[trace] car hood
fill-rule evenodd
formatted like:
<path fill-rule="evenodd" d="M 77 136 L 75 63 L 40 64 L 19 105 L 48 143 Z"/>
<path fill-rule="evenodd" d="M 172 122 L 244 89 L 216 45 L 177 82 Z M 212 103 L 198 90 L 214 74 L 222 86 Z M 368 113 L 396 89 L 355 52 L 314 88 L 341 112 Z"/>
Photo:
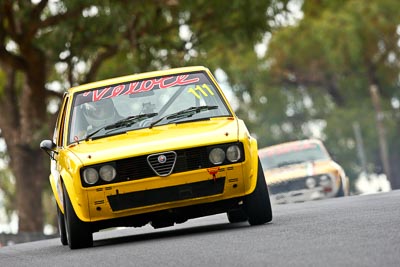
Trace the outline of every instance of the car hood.
<path fill-rule="evenodd" d="M 176 124 L 172 124 L 132 131 L 112 136 L 77 143 L 70 145 L 69 150 L 77 156 L 84 165 L 88 165 L 142 155 L 161 152 L 222 143 L 233 142 L 238 140 L 238 124 L 237 119 L 231 117 L 227 118 L 214 118 L 209 120 Z"/>
<path fill-rule="evenodd" d="M 269 169 L 264 169 L 264 173 L 268 184 L 272 184 L 292 180 L 299 178 L 304 177 L 333 172 L 338 170 L 338 165 L 331 160 L 322 160 L 320 161 L 314 161 L 306 162 L 298 164 L 284 166 L 279 168 Z"/>

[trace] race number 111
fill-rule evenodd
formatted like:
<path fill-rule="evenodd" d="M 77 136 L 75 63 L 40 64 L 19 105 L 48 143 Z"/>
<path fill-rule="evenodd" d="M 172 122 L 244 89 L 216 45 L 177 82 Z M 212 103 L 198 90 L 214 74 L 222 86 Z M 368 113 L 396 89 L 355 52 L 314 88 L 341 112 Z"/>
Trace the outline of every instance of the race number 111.
<path fill-rule="evenodd" d="M 214 94 L 207 84 L 203 84 L 202 86 L 197 85 L 194 89 L 192 88 L 189 89 L 188 92 L 193 94 L 196 98 L 201 99 L 201 96 L 208 97 L 210 95 L 214 95 Z M 208 91 L 208 95 L 207 93 Z"/>

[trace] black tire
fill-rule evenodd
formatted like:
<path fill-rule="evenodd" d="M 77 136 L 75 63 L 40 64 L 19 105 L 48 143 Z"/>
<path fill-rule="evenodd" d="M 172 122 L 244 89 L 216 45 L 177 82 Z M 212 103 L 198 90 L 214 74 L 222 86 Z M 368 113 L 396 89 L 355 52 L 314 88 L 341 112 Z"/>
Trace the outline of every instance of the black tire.
<path fill-rule="evenodd" d="M 64 215 L 61 211 L 57 203 L 56 202 L 57 212 L 57 216 L 58 226 L 60 238 L 62 245 L 68 245 L 68 241 L 65 226 L 65 220 Z"/>
<path fill-rule="evenodd" d="M 244 206 L 246 213 L 248 217 L 248 221 L 250 225 L 258 225 L 266 223 L 272 221 L 272 212 L 270 200 L 267 186 L 260 160 L 258 160 L 258 167 L 257 182 L 255 190 L 249 195 L 245 197 L 244 202 Z"/>
<path fill-rule="evenodd" d="M 240 210 L 236 210 L 227 212 L 228 221 L 231 223 L 238 223 L 248 221 L 248 219 L 247 214 L 242 210 L 244 209 L 238 209 Z"/>
<path fill-rule="evenodd" d="M 336 195 L 336 197 L 344 197 L 345 195 L 345 194 L 342 181 L 341 181 L 339 190 L 338 191 Z"/>
<path fill-rule="evenodd" d="M 64 186 L 63 189 L 64 203 L 64 207 L 65 215 L 64 213 L 66 234 L 68 242 L 69 247 L 72 249 L 84 248 L 93 246 L 93 235 L 89 223 L 84 222 L 79 219 L 76 214 L 74 210 L 67 192 Z"/>

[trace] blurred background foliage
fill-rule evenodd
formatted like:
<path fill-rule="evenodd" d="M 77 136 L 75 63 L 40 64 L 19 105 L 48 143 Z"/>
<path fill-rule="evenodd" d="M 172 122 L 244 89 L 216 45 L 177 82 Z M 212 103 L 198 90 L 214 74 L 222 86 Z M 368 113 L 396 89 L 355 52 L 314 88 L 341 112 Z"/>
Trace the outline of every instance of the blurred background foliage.
<path fill-rule="evenodd" d="M 256 113 L 260 115 L 255 124 L 260 125 L 267 121 L 266 138 L 260 140 L 262 145 L 269 145 L 283 140 L 309 137 L 315 127 L 320 127 L 318 137 L 324 140 L 329 150 L 346 170 L 353 184 L 362 170 L 360 159 L 357 155 L 357 146 L 354 126 L 359 125 L 367 161 L 366 171 L 372 173 L 384 173 L 379 140 L 387 142 L 389 156 L 390 178 L 393 188 L 399 188 L 398 150 L 399 108 L 399 25 L 400 17 L 396 10 L 399 6 L 399 2 L 388 0 L 377 1 L 306 1 L 302 7 L 304 18 L 294 25 L 280 28 L 273 32 L 265 59 L 267 63 L 268 87 L 276 87 L 276 91 L 261 85 L 253 90 L 259 100 L 260 95 L 268 100 L 263 111 L 261 107 Z M 276 99 L 286 99 L 286 102 L 279 104 L 285 115 L 272 124 L 270 119 L 272 106 Z M 380 110 L 376 110 L 371 97 L 370 86 L 377 86 L 380 96 Z M 385 135 L 378 136 L 375 119 L 379 115 Z"/>
<path fill-rule="evenodd" d="M 400 93 L 399 86 L 400 4 L 398 0 L 379 0 L 372 1 L 342 0 L 338 1 L 318 0 L 259 1 L 255 0 L 206 1 L 202 0 L 188 1 L 174 0 L 128 1 L 44 0 L 20 1 L 0 0 L 0 110 L 5 117 L 0 119 L 0 136 L 7 143 L 1 148 L 6 164 L 0 165 L 0 188 L 4 195 L 1 204 L 10 214 L 17 209 L 24 209 L 24 205 L 17 205 L 18 185 L 33 177 L 24 177 L 13 162 L 22 160 L 12 155 L 12 147 L 30 141 L 35 153 L 43 153 L 38 148 L 39 140 L 50 138 L 60 97 L 69 87 L 91 81 L 141 72 L 180 66 L 203 65 L 214 71 L 234 105 L 239 117 L 244 120 L 252 134 L 258 138 L 259 148 L 286 141 L 313 137 L 322 139 L 337 162 L 343 166 L 352 184 L 352 193 L 360 193 L 355 184 L 361 173 L 374 174 L 386 173 L 393 189 L 400 188 L 400 142 L 397 137 L 400 129 Z M 29 108 L 41 109 L 47 114 L 16 140 L 6 134 L 25 123 L 23 116 L 15 118 L 22 124 L 11 124 L 11 112 L 5 112 L 9 103 L 13 103 L 21 115 L 30 112 L 21 99 L 27 92 L 44 96 L 42 101 Z M 45 183 L 32 188 L 33 194 L 43 194 L 46 223 L 54 224 L 54 213 L 48 185 L 48 160 L 45 156 L 40 174 Z M 43 83 L 33 81 L 35 67 L 43 72 Z M 371 87 L 378 88 L 379 105 L 373 105 Z M 23 225 L 19 228 L 39 231 L 44 227 L 40 222 L 32 226 Z M 15 98 L 9 98 L 8 90 L 12 91 Z M 384 164 L 386 152 L 388 159 Z"/>

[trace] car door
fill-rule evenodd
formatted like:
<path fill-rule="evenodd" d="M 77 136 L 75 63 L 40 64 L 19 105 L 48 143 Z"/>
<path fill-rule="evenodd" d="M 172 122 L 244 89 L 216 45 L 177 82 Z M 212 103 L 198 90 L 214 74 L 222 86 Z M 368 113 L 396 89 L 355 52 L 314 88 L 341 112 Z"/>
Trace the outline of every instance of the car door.
<path fill-rule="evenodd" d="M 63 205 L 63 197 L 61 184 L 60 177 L 60 173 L 61 167 L 58 160 L 58 152 L 63 148 L 65 133 L 65 122 L 67 106 L 68 100 L 69 98 L 67 94 L 65 94 L 61 106 L 60 111 L 58 115 L 53 136 L 53 141 L 56 145 L 56 148 L 54 152 L 52 152 L 51 163 L 51 174 L 50 179 L 52 179 L 51 183 L 56 187 L 61 206 Z"/>

